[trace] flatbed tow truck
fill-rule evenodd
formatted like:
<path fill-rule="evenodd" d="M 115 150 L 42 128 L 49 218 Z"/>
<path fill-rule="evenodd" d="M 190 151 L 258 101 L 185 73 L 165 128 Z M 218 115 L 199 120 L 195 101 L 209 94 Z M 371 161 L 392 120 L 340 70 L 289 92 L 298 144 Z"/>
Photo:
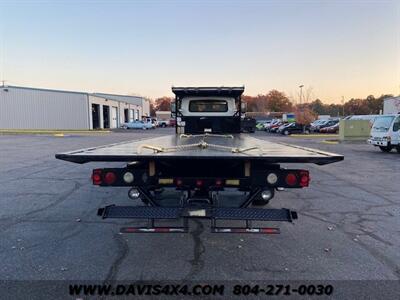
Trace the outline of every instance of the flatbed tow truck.
<path fill-rule="evenodd" d="M 179 233 L 188 232 L 190 218 L 211 219 L 211 231 L 215 233 L 249 233 L 276 234 L 281 232 L 278 227 L 254 227 L 251 221 L 282 221 L 291 222 L 298 217 L 296 212 L 286 208 L 276 209 L 261 207 L 267 205 L 277 191 L 288 188 L 306 188 L 310 181 L 309 171 L 304 169 L 286 169 L 281 167 L 280 163 L 313 163 L 319 165 L 329 164 L 343 160 L 343 156 L 318 150 L 281 143 L 275 143 L 255 138 L 241 132 L 244 106 L 240 100 L 245 87 L 172 87 L 176 99 L 171 108 L 176 121 L 174 135 L 166 136 L 144 140 L 126 142 L 56 154 L 55 158 L 81 164 L 91 162 L 127 162 L 126 167 L 94 169 L 92 173 L 92 184 L 103 187 L 129 187 L 128 197 L 132 199 L 141 199 L 144 205 L 140 206 L 122 206 L 110 205 L 98 209 L 98 215 L 103 218 L 119 218 L 148 220 L 147 226 L 121 228 L 121 233 Z M 241 202 L 222 206 L 219 200 L 221 195 L 228 190 L 234 190 L 244 197 Z M 174 189 L 180 197 L 173 206 L 163 203 L 163 192 L 167 189 Z M 242 220 L 246 225 L 239 227 L 224 227 L 219 224 L 225 220 Z M 179 226 L 156 226 L 156 221 L 165 220 L 179 221 Z"/>

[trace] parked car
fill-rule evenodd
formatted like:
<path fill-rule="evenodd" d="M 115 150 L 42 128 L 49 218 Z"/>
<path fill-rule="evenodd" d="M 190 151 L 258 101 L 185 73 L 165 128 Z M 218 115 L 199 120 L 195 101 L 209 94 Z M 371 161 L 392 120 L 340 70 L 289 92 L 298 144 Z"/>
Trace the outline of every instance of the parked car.
<path fill-rule="evenodd" d="M 339 121 L 338 119 L 333 119 L 335 120 L 329 119 L 331 120 L 322 120 L 322 121 L 311 126 L 310 128 L 312 132 L 318 132 L 323 128 L 332 126 L 340 122 Z"/>
<path fill-rule="evenodd" d="M 164 128 L 170 126 L 170 120 L 158 120 L 158 127 L 160 127 Z"/>
<path fill-rule="evenodd" d="M 283 130 L 288 127 L 291 126 L 292 123 L 283 123 L 281 126 L 280 125 L 276 131 L 276 133 L 282 133 Z"/>
<path fill-rule="evenodd" d="M 269 132 L 274 133 L 277 131 L 280 126 L 284 124 L 283 122 L 278 122 L 274 124 L 269 127 Z"/>
<path fill-rule="evenodd" d="M 328 121 L 325 119 L 318 119 L 310 123 L 311 128 L 312 127 L 315 127 L 325 121 Z"/>
<path fill-rule="evenodd" d="M 329 119 L 320 119 L 315 121 L 310 124 L 310 128 L 312 132 L 318 132 L 320 128 L 320 126 L 321 126 L 329 122 Z"/>
<path fill-rule="evenodd" d="M 337 133 L 339 130 L 339 123 L 335 123 L 337 124 L 330 126 L 321 128 L 319 131 L 321 133 Z"/>
<path fill-rule="evenodd" d="M 158 125 L 158 123 L 156 118 L 147 117 L 143 117 L 143 121 L 146 122 L 150 123 L 152 124 L 152 128 L 155 129 Z"/>
<path fill-rule="evenodd" d="M 310 132 L 310 126 L 297 123 L 290 123 L 289 125 L 284 128 L 281 132 L 281 134 L 288 135 L 295 133 L 302 133 L 309 134 Z"/>
<path fill-rule="evenodd" d="M 335 120 L 337 119 L 333 120 L 330 120 L 326 123 L 323 124 L 319 126 L 319 131 L 324 128 L 333 126 L 339 123 L 339 120 Z"/>
<path fill-rule="evenodd" d="M 136 120 L 129 122 L 123 124 L 121 127 L 127 129 L 141 129 L 145 130 L 148 129 L 152 129 L 154 128 L 151 122 L 147 122 Z"/>
<path fill-rule="evenodd" d="M 274 127 L 277 123 L 282 122 L 278 119 L 274 119 L 272 120 L 268 123 L 265 123 L 264 125 L 264 129 L 265 131 L 269 131 L 270 129 L 270 128 Z"/>
<path fill-rule="evenodd" d="M 257 120 L 256 123 L 256 129 L 259 130 L 263 130 L 265 129 L 265 125 L 271 122 L 270 120 Z"/>
<path fill-rule="evenodd" d="M 172 117 L 169 121 L 169 126 L 175 127 L 176 124 L 176 120 L 173 118 Z"/>

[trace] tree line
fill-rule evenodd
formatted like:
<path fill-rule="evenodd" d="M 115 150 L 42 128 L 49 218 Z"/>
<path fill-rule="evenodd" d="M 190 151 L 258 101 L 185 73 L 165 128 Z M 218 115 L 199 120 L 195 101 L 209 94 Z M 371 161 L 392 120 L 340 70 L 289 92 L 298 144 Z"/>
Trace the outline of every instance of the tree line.
<path fill-rule="evenodd" d="M 243 95 L 242 100 L 247 103 L 247 112 L 259 112 L 263 113 L 276 112 L 288 112 L 305 111 L 315 115 L 321 115 L 340 116 L 355 115 L 378 114 L 383 108 L 383 102 L 385 98 L 394 96 L 389 94 L 382 95 L 376 99 L 373 95 L 370 95 L 364 99 L 354 98 L 348 100 L 342 104 L 326 104 L 319 99 L 300 104 L 293 103 L 285 93 L 277 90 L 272 90 L 265 94 L 260 94 L 256 96 Z M 155 115 L 155 111 L 159 110 L 164 111 L 170 110 L 170 103 L 175 99 L 172 97 L 160 97 L 151 102 L 151 115 Z"/>

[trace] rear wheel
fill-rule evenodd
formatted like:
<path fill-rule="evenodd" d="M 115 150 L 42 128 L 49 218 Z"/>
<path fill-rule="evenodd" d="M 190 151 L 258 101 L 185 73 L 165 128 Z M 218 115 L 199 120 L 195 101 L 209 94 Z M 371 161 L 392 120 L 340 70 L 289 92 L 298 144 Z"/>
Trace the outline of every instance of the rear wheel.
<path fill-rule="evenodd" d="M 379 146 L 380 150 L 383 152 L 390 152 L 392 150 L 392 146 Z"/>
<path fill-rule="evenodd" d="M 289 135 L 289 131 L 287 130 L 285 130 L 284 132 L 284 136 L 285 134 L 286 136 Z"/>

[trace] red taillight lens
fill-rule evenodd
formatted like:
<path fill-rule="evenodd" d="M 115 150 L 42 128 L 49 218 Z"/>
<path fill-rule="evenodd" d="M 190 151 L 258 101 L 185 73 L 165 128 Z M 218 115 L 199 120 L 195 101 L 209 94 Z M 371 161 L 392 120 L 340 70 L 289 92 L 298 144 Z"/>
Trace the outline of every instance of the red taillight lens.
<path fill-rule="evenodd" d="M 176 185 L 178 186 L 182 186 L 183 184 L 183 180 L 181 179 L 176 179 Z"/>
<path fill-rule="evenodd" d="M 204 184 L 203 180 L 198 180 L 200 179 L 196 180 L 196 186 L 199 187 L 203 186 L 203 182 Z"/>
<path fill-rule="evenodd" d="M 114 183 L 116 180 L 116 175 L 112 172 L 107 172 L 104 177 L 104 179 L 105 183 L 110 185 Z"/>
<path fill-rule="evenodd" d="M 290 186 L 293 186 L 297 184 L 297 178 L 295 174 L 291 173 L 290 173 L 286 175 L 286 180 L 285 178 L 286 183 Z"/>
<path fill-rule="evenodd" d="M 102 170 L 100 169 L 95 169 L 94 171 L 93 169 L 92 177 L 93 185 L 100 185 L 102 182 Z"/>
<path fill-rule="evenodd" d="M 302 171 L 300 171 L 300 185 L 303 187 L 308 187 L 310 181 L 309 172 L 304 170 Z"/>
<path fill-rule="evenodd" d="M 216 179 L 215 184 L 215 185 L 219 187 L 223 185 L 223 181 L 220 179 Z"/>

